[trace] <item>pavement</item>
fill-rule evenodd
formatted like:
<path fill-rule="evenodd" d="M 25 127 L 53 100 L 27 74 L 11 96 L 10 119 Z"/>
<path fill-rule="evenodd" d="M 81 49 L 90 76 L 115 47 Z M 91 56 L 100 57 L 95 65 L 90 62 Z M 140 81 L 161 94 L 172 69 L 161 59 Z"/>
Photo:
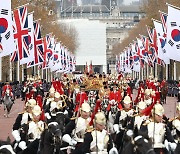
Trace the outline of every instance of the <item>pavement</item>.
<path fill-rule="evenodd" d="M 4 111 L 3 106 L 4 105 L 0 104 L 0 140 L 6 140 L 9 135 L 10 138 L 12 142 L 13 140 L 13 138 L 11 134 L 12 130 L 12 127 L 15 121 L 18 114 L 19 113 L 23 111 L 24 106 L 24 102 L 20 99 L 16 99 L 15 102 L 15 103 L 12 108 L 11 112 L 9 116 L 9 118 L 4 117 Z M 175 115 L 177 99 L 176 97 L 167 97 L 167 103 L 163 105 L 165 110 L 165 115 L 170 118 L 173 118 Z M 138 91 L 134 90 L 133 99 L 133 101 L 136 95 Z"/>

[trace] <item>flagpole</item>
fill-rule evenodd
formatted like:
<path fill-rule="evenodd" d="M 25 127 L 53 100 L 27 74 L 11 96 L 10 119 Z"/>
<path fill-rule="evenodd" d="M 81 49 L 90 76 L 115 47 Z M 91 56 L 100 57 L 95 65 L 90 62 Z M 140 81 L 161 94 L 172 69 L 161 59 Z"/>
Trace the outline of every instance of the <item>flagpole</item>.
<path fill-rule="evenodd" d="M 24 81 L 24 65 L 20 65 L 22 66 L 22 77 L 21 81 Z"/>
<path fill-rule="evenodd" d="M 176 9 L 180 10 L 180 8 L 171 4 L 167 3 L 165 4 Z"/>
<path fill-rule="evenodd" d="M 34 70 L 34 77 L 36 74 L 36 66 L 35 65 L 33 66 Z"/>
<path fill-rule="evenodd" d="M 153 67 L 151 67 L 150 70 L 150 74 L 153 74 Z"/>
<path fill-rule="evenodd" d="M 147 65 L 147 77 L 146 78 L 150 77 L 149 76 L 149 65 Z"/>
<path fill-rule="evenodd" d="M 17 62 L 17 81 L 19 81 L 19 59 Z"/>
<path fill-rule="evenodd" d="M 141 74 L 141 80 L 143 81 L 144 70 L 143 66 L 142 68 L 141 71 L 142 69 Z"/>
<path fill-rule="evenodd" d="M 37 65 L 37 72 L 38 78 L 40 75 L 40 71 Z"/>
<path fill-rule="evenodd" d="M 166 80 L 168 80 L 168 64 L 166 64 Z"/>
<path fill-rule="evenodd" d="M 11 82 L 12 80 L 12 63 L 10 59 L 10 64 L 9 62 L 10 66 L 9 79 Z M 0 69 L 1 69 L 1 68 L 0 67 Z"/>
<path fill-rule="evenodd" d="M 174 80 L 176 80 L 176 61 L 174 61 Z"/>
<path fill-rule="evenodd" d="M 42 80 L 44 76 L 43 72 L 44 72 L 42 68 L 41 71 L 41 78 Z"/>
<path fill-rule="evenodd" d="M 46 68 L 46 73 L 45 71 L 46 77 L 45 78 L 47 82 L 48 80 L 48 68 Z"/>
<path fill-rule="evenodd" d="M 157 62 L 155 65 L 155 77 L 157 77 Z"/>

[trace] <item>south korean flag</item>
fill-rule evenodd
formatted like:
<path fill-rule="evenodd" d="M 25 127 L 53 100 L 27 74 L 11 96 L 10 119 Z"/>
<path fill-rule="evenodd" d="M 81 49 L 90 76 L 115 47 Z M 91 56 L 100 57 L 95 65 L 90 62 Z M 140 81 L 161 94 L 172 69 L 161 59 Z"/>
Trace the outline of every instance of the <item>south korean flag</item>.
<path fill-rule="evenodd" d="M 15 46 L 13 32 L 12 22 L 11 5 L 11 0 L 1 0 L 0 9 L 0 57 L 2 57 L 10 54 L 15 51 Z"/>
<path fill-rule="evenodd" d="M 180 10 L 168 4 L 168 10 L 167 27 L 167 38 L 165 48 L 167 52 L 167 56 L 171 59 L 178 61 L 180 61 L 180 19 L 179 21 L 180 14 Z"/>

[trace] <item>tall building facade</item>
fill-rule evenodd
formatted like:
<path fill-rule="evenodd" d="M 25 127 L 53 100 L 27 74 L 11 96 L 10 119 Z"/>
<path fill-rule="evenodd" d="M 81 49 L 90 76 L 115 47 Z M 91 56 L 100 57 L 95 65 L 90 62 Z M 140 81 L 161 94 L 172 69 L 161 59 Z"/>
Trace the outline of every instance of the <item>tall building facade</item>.
<path fill-rule="evenodd" d="M 128 31 L 135 26 L 138 21 L 144 16 L 144 13 L 136 6 L 117 6 L 119 1 L 113 1 L 116 3 L 109 3 L 109 0 L 102 0 L 102 4 L 109 4 L 110 8 L 109 9 L 107 5 L 88 5 L 76 6 L 70 7 L 62 12 L 61 14 L 61 18 L 64 19 L 86 19 L 90 21 L 98 21 L 105 24 L 106 26 L 106 42 L 105 46 L 106 54 L 106 67 L 107 73 L 111 73 L 115 72 L 115 55 L 112 53 L 113 47 L 116 43 L 121 43 L 125 37 L 126 38 L 128 35 Z M 103 66 L 103 69 L 99 69 L 104 71 L 104 67 Z M 87 46 L 85 47 L 88 47 L 88 43 Z"/>

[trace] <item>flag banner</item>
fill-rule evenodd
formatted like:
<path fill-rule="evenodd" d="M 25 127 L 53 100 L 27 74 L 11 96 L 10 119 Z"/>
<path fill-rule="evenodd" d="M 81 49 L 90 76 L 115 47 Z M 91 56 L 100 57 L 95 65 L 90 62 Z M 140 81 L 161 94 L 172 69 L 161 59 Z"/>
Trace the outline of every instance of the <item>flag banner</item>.
<path fill-rule="evenodd" d="M 147 52 L 145 47 L 146 43 L 146 38 L 144 36 L 140 35 L 141 37 L 141 39 L 137 38 L 138 48 L 139 46 L 140 51 L 139 55 L 141 59 L 143 59 L 148 65 L 148 52 Z"/>
<path fill-rule="evenodd" d="M 5 55 L 10 55 L 11 53 L 15 51 L 15 47 L 13 31 L 13 24 L 11 10 L 11 0 L 1 0 L 0 9 L 0 57 L 7 56 Z"/>
<path fill-rule="evenodd" d="M 157 34 L 158 49 L 158 57 L 163 60 L 166 64 L 170 64 L 170 60 L 167 55 L 166 50 L 167 49 L 164 49 L 166 42 L 166 38 L 164 38 L 164 33 L 162 23 L 158 22 L 160 21 L 154 20 L 153 21 Z"/>
<path fill-rule="evenodd" d="M 132 53 L 133 61 L 133 71 L 138 72 L 140 72 L 140 59 L 137 52 L 137 47 L 136 49 L 137 43 L 135 42 L 131 44 Z"/>
<path fill-rule="evenodd" d="M 73 56 L 73 68 L 72 72 L 74 72 L 76 69 L 76 59 L 74 55 Z"/>
<path fill-rule="evenodd" d="M 57 44 L 56 42 L 55 49 L 55 50 L 53 54 L 53 66 L 51 67 L 51 71 L 55 71 L 59 69 L 62 69 L 63 67 L 61 63 L 61 61 L 60 56 L 61 58 L 60 53 L 60 48 L 61 46 L 59 42 Z"/>
<path fill-rule="evenodd" d="M 125 71 L 127 73 L 132 73 L 132 72 L 130 68 L 130 57 L 129 59 L 130 54 L 130 50 L 129 46 L 126 50 L 125 55 L 126 55 L 126 59 L 125 62 L 126 60 Z"/>
<path fill-rule="evenodd" d="M 43 69 L 45 69 L 49 67 L 49 65 L 48 67 L 49 61 L 50 59 L 53 54 L 54 44 L 54 37 L 53 39 L 51 34 L 47 34 L 44 38 L 43 44 L 44 46 L 44 56 Z"/>
<path fill-rule="evenodd" d="M 27 63 L 27 68 L 33 67 L 35 65 L 34 61 L 30 61 L 32 62 Z"/>
<path fill-rule="evenodd" d="M 147 30 L 150 42 L 152 43 L 153 41 L 153 29 L 150 27 L 146 25 Z"/>
<path fill-rule="evenodd" d="M 33 25 L 34 25 L 34 63 L 35 65 L 39 65 L 39 64 L 43 63 L 44 59 L 44 54 L 43 43 L 43 39 L 41 37 L 40 24 L 38 20 L 36 21 L 35 21 Z"/>
<path fill-rule="evenodd" d="M 116 60 L 115 69 L 117 73 L 119 72 L 118 63 L 118 55 L 116 55 Z"/>
<path fill-rule="evenodd" d="M 166 35 L 167 33 L 167 19 L 168 15 L 165 13 L 161 11 L 158 12 L 160 12 L 160 16 L 162 24 L 164 34 Z M 164 37 L 166 37 L 165 35 Z"/>
<path fill-rule="evenodd" d="M 26 5 L 21 7 L 13 11 L 14 31 L 14 38 L 16 45 L 16 50 L 12 55 L 12 59 L 13 60 L 20 60 L 20 65 L 25 64 L 27 59 L 28 59 L 29 55 L 29 48 L 28 25 L 28 13 Z M 13 57 L 17 57 L 15 58 L 13 58 Z M 17 54 L 16 56 L 14 55 Z"/>
<path fill-rule="evenodd" d="M 167 39 L 165 47 L 167 54 L 167 56 L 171 59 L 178 61 L 180 61 L 180 19 L 179 21 L 177 17 L 179 17 L 180 15 L 180 10 L 173 7 L 169 5 L 168 6 L 168 10 L 167 27 Z"/>
<path fill-rule="evenodd" d="M 27 59 L 26 58 L 26 63 L 28 63 L 34 60 L 34 33 L 33 18 L 33 13 L 29 13 L 31 14 L 28 14 L 28 33 L 29 47 L 29 55 Z"/>

